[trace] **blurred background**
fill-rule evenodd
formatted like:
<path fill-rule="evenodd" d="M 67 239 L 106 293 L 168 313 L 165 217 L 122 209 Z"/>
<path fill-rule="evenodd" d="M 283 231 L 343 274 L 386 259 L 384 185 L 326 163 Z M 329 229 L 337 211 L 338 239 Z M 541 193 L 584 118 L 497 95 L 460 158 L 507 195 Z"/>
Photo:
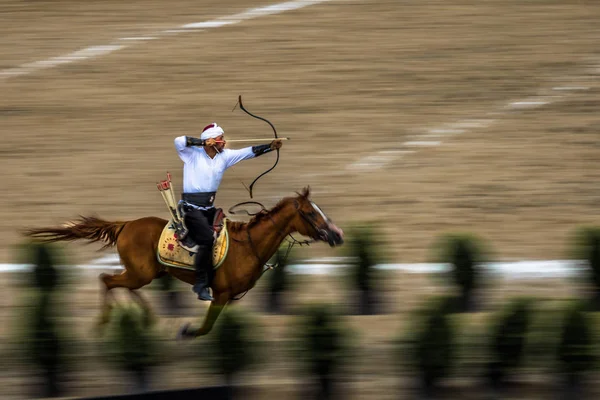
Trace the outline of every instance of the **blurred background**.
<path fill-rule="evenodd" d="M 463 1 L 299 0 L 289 2 L 180 0 L 162 1 L 0 0 L 0 169 L 6 179 L 0 200 L 0 360 L 0 398 L 91 397 L 212 387 L 201 395 L 208 398 L 504 398 L 597 398 L 600 393 L 599 363 L 600 257 L 600 56 L 598 52 L 600 4 L 592 1 L 518 0 Z M 172 145 L 176 135 L 200 136 L 202 128 L 213 121 L 224 127 L 227 139 L 271 138 L 271 128 L 234 107 L 240 94 L 247 109 L 270 120 L 286 138 L 278 166 L 254 186 L 254 197 L 268 207 L 310 184 L 315 202 L 348 234 L 347 244 L 336 250 L 320 244 L 295 250 L 281 268 L 267 272 L 248 295 L 228 308 L 211 334 L 191 342 L 176 342 L 177 329 L 186 322 L 200 323 L 208 304 L 197 301 L 189 286 L 169 278 L 157 280 L 142 290 L 155 312 L 148 316 L 123 292 L 104 332 L 95 327 L 101 304 L 99 273 L 117 271 L 112 250 L 98 254 L 98 245 L 41 246 L 25 242 L 22 229 L 59 224 L 80 214 L 115 220 L 170 216 L 155 185 L 169 171 L 180 194 L 182 165 Z M 274 163 L 273 154 L 238 165 L 226 173 L 216 203 L 224 209 L 249 198 L 244 186 Z M 199 396 L 189 391 L 176 396 Z"/>

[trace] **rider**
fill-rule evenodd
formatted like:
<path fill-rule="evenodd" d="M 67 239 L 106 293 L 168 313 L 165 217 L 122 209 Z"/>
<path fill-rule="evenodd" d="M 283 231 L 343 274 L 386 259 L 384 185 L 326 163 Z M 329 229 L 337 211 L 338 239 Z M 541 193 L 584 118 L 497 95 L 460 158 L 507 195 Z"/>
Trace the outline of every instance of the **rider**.
<path fill-rule="evenodd" d="M 253 146 L 237 150 L 225 149 L 224 130 L 216 123 L 212 123 L 204 128 L 199 139 L 187 136 L 175 137 L 174 144 L 179 156 L 184 163 L 183 176 L 183 190 L 181 203 L 185 211 L 185 225 L 190 230 L 188 234 L 199 246 L 195 261 L 196 281 L 193 290 L 201 300 L 214 300 L 208 289 L 209 285 L 208 269 L 212 267 L 212 251 L 213 239 L 212 223 L 216 210 L 213 205 L 217 190 L 226 169 L 243 160 L 253 158 L 282 147 L 282 141 L 277 139 L 268 144 Z"/>

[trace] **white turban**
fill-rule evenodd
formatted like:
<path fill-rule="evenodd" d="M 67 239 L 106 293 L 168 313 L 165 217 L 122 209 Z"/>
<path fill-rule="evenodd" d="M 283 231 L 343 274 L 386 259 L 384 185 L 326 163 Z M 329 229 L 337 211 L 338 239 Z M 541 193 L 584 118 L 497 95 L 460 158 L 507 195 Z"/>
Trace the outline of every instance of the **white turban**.
<path fill-rule="evenodd" d="M 224 134 L 224 130 L 219 126 L 218 127 L 217 123 L 212 123 L 204 128 L 200 138 L 203 140 L 206 140 L 212 138 L 216 138 Z"/>

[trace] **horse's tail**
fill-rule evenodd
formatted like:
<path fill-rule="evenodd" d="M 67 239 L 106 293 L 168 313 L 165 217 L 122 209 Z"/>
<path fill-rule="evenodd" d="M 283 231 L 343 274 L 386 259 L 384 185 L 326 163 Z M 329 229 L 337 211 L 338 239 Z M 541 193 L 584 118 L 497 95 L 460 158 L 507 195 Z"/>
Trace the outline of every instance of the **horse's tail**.
<path fill-rule="evenodd" d="M 104 249 L 115 245 L 118 237 L 127 222 L 117 221 L 113 222 L 104 220 L 94 217 L 86 217 L 80 216 L 78 220 L 68 222 L 59 227 L 49 228 L 42 228 L 32 229 L 24 232 L 25 235 L 43 242 L 72 241 L 80 239 L 88 240 L 90 243 L 97 242 L 103 242 L 106 244 L 101 248 Z"/>

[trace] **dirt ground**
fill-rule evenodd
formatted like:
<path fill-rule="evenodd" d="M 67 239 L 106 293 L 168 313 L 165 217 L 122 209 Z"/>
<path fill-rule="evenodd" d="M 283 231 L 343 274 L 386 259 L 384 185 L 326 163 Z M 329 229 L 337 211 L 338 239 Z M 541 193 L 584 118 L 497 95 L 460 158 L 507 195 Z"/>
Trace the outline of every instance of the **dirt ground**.
<path fill-rule="evenodd" d="M 181 165 L 171 142 L 176 135 L 198 135 L 203 127 L 214 120 L 224 127 L 228 139 L 271 137 L 268 126 L 233 108 L 240 93 L 249 110 L 272 120 L 281 135 L 293 139 L 283 145 L 279 166 L 255 186 L 255 198 L 268 206 L 309 184 L 315 200 L 343 229 L 363 220 L 378 223 L 390 247 L 392 262 L 428 262 L 432 243 L 440 233 L 466 230 L 487 239 L 498 259 L 558 259 L 568 257 L 568 242 L 577 225 L 600 223 L 600 137 L 600 55 L 597 48 L 600 4 L 591 1 L 565 2 L 553 0 L 423 1 L 331 1 L 215 29 L 174 34 L 134 44 L 111 54 L 11 78 L 0 77 L 0 167 L 6 179 L 0 202 L 0 262 L 14 262 L 14 246 L 22 241 L 16 229 L 59 223 L 78 214 L 95 214 L 107 219 L 132 219 L 149 215 L 167 217 L 167 211 L 155 185 L 169 170 L 180 189 Z M 6 0 L 0 3 L 0 71 L 93 46 L 111 44 L 123 37 L 149 35 L 187 23 L 205 21 L 264 5 L 260 1 L 150 0 L 87 2 Z M 225 176 L 216 200 L 223 209 L 248 198 L 243 186 L 273 163 L 272 154 L 232 168 Z M 97 257 L 95 246 L 71 246 L 74 263 Z M 378 333 L 385 334 L 396 315 L 377 318 Z M 306 256 L 334 255 L 326 246 L 316 246 Z M 407 144 L 412 141 L 441 141 L 439 146 Z M 88 294 L 98 300 L 95 279 Z M 3 294 L 3 304 L 12 304 Z M 82 308 L 91 302 L 82 298 Z"/>
<path fill-rule="evenodd" d="M 564 257 L 567 237 L 578 224 L 599 222 L 600 169 L 595 167 L 600 151 L 598 139 L 599 61 L 596 44 L 600 5 L 586 1 L 569 4 L 542 0 L 531 2 L 489 1 L 476 4 L 460 1 L 432 2 L 334 1 L 201 32 L 189 32 L 142 43 L 106 56 L 39 71 L 31 75 L 1 80 L 0 116 L 2 120 L 1 167 L 9 184 L 1 199 L 0 260 L 11 261 L 10 246 L 20 240 L 14 229 L 56 223 L 78 214 L 94 213 L 109 219 L 168 215 L 154 184 L 169 170 L 180 184 L 181 164 L 171 144 L 175 135 L 196 135 L 208 122 L 219 121 L 231 139 L 271 135 L 268 126 L 232 109 L 241 93 L 248 109 L 272 120 L 281 134 L 293 139 L 284 145 L 280 165 L 256 185 L 256 197 L 268 205 L 308 184 L 313 187 L 315 200 L 343 227 L 355 221 L 373 220 L 381 223 L 392 244 L 397 261 L 416 262 L 425 260 L 434 237 L 444 231 L 467 230 L 487 238 L 502 258 L 544 259 Z M 142 2 L 83 4 L 79 1 L 3 2 L 0 22 L 2 66 L 11 67 L 129 36 L 236 13 L 260 4 L 232 0 L 227 2 Z M 444 138 L 440 147 L 423 147 L 379 169 L 355 170 L 347 166 L 380 150 L 402 150 L 402 143 L 430 128 L 467 119 L 494 118 L 493 125 Z M 228 170 L 217 198 L 224 208 L 248 197 L 242 185 L 272 164 L 270 156 Z M 569 92 L 548 106 L 519 110 L 506 109 L 506 104 L 550 91 L 557 86 L 587 86 L 590 90 Z"/>

